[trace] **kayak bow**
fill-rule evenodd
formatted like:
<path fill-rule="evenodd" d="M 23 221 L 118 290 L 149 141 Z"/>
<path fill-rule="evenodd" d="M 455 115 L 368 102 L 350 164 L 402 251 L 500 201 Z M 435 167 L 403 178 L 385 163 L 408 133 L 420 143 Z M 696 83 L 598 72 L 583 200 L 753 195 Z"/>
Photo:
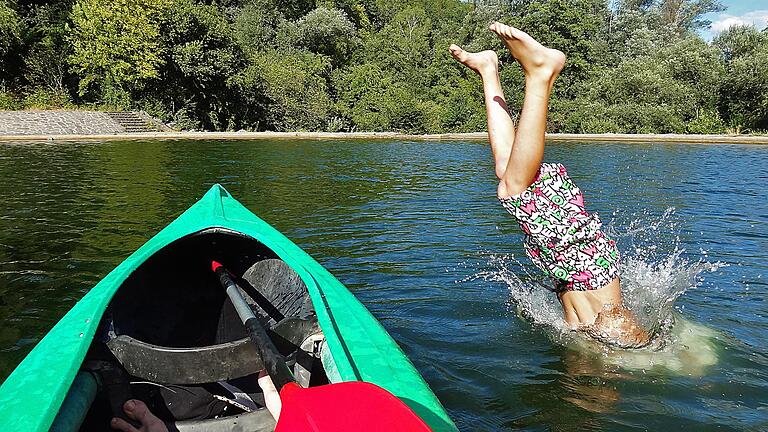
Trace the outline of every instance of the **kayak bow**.
<path fill-rule="evenodd" d="M 314 340 L 322 377 L 329 383 L 361 381 L 374 384 L 388 391 L 406 404 L 434 431 L 455 431 L 456 428 L 431 390 L 402 351 L 376 319 L 335 277 L 294 243 L 244 207 L 220 185 L 214 185 L 200 200 L 148 241 L 106 276 L 77 303 L 36 346 L 0 387 L 0 431 L 48 431 L 59 412 L 75 382 L 88 382 L 88 389 L 101 384 L 99 379 L 86 379 L 79 373 L 92 358 L 98 341 L 105 337 L 123 344 L 124 349 L 155 350 L 160 345 L 174 346 L 157 355 L 186 356 L 192 363 L 200 352 L 215 354 L 198 347 L 192 339 L 175 342 L 172 330 L 160 327 L 167 320 L 142 317 L 141 322 L 131 320 L 142 305 L 140 295 L 146 282 L 143 275 L 161 262 L 174 262 L 173 254 L 191 254 L 196 243 L 215 250 L 218 244 L 237 245 L 238 256 L 200 257 L 208 260 L 204 270 L 210 274 L 210 258 L 226 264 L 237 276 L 245 278 L 252 264 L 264 260 L 280 261 L 290 269 L 307 294 L 307 304 L 294 307 L 305 312 L 311 309 L 311 319 L 320 330 L 321 340 Z M 170 382 L 171 377 L 184 383 L 197 383 L 208 374 L 217 381 L 248 373 L 252 365 L 240 364 L 242 371 L 179 370 L 160 364 L 130 363 L 129 351 L 121 364 L 133 375 L 143 367 L 148 368 L 145 375 L 158 377 L 157 383 Z M 281 316 L 281 311 L 271 311 L 269 305 L 261 305 L 267 322 L 274 324 L 273 333 L 281 335 L 277 321 L 287 320 L 293 336 L 309 320 Z M 246 349 L 233 340 L 214 346 L 208 342 L 218 354 L 226 348 L 245 356 Z M 201 297 L 168 304 L 179 306 L 191 301 L 221 305 L 224 296 L 219 288 L 220 297 L 212 300 Z M 197 280 L 190 276 L 177 282 L 193 283 Z M 173 289 L 173 279 L 167 279 L 163 285 Z M 216 320 L 219 315 L 217 310 L 206 313 Z M 202 327 L 208 321 L 196 318 Z M 199 333 L 204 334 L 209 330 L 201 327 Z M 249 292 L 254 298 L 262 294 Z"/>

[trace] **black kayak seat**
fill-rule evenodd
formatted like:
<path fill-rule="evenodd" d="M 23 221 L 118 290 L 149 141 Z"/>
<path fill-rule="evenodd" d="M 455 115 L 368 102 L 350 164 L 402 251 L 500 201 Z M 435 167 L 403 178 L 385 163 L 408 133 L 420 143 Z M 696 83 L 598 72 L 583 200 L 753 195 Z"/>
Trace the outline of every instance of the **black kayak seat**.
<path fill-rule="evenodd" d="M 235 341 L 208 346 L 183 348 L 158 346 L 138 340 L 126 335 L 119 335 L 107 342 L 107 346 L 129 374 L 142 379 L 164 384 L 194 385 L 228 380 L 256 373 L 265 368 L 253 343 L 247 337 Z M 285 318 L 272 328 L 269 332 L 275 344 L 289 352 L 297 349 L 306 338 L 320 331 L 316 318 L 302 319 L 290 317 Z"/>
<path fill-rule="evenodd" d="M 111 334 L 105 344 L 129 374 L 142 379 L 164 384 L 192 385 L 223 381 L 242 377 L 261 371 L 264 367 L 255 347 L 248 337 L 228 298 L 222 308 L 216 332 L 216 344 L 196 347 L 169 347 L 146 342 L 126 334 Z M 278 349 L 285 355 L 295 352 L 308 337 L 321 331 L 306 286 L 297 273 L 280 259 L 265 259 L 257 262 L 247 269 L 237 282 L 252 308 L 262 322 Z"/>

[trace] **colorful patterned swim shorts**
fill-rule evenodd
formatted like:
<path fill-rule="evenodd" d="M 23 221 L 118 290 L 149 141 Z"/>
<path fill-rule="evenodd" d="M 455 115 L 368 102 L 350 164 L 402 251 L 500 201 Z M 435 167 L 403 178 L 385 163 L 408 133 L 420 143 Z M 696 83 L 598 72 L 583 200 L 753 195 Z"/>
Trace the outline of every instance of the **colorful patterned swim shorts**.
<path fill-rule="evenodd" d="M 553 278 L 556 292 L 592 290 L 602 288 L 618 276 L 618 266 L 619 254 L 615 243 L 601 231 L 602 223 L 597 213 L 590 214 L 585 210 L 582 192 L 571 180 L 562 164 L 543 163 L 532 185 L 521 194 L 500 200 L 505 209 L 516 218 L 525 235 L 524 245 L 527 254 L 536 266 Z"/>

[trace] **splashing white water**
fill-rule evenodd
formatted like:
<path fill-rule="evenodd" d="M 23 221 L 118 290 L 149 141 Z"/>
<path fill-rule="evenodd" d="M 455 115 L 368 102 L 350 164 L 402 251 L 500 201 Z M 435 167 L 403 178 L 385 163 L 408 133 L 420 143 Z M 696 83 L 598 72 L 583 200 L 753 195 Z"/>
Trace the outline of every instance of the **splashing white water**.
<path fill-rule="evenodd" d="M 726 264 L 707 262 L 705 251 L 694 261 L 684 257 L 685 251 L 680 245 L 680 235 L 674 209 L 670 208 L 660 217 L 654 220 L 646 215 L 631 215 L 628 224 L 620 224 L 621 215 L 614 214 L 614 223 L 606 228 L 606 233 L 617 241 L 623 253 L 621 260 L 622 291 L 625 303 L 634 313 L 640 323 L 656 338 L 650 347 L 638 350 L 624 350 L 605 346 L 571 330 L 563 319 L 562 309 L 555 295 L 550 292 L 551 281 L 531 265 L 521 263 L 512 255 L 490 255 L 487 269 L 474 274 L 471 278 L 506 283 L 510 292 L 510 307 L 529 322 L 544 329 L 555 342 L 599 358 L 603 364 L 610 364 L 626 369 L 647 371 L 654 369 L 662 369 L 676 374 L 699 375 L 717 362 L 716 340 L 718 336 L 715 331 L 686 320 L 675 308 L 674 303 L 686 291 L 700 286 L 704 281 L 702 274 L 716 271 Z"/>

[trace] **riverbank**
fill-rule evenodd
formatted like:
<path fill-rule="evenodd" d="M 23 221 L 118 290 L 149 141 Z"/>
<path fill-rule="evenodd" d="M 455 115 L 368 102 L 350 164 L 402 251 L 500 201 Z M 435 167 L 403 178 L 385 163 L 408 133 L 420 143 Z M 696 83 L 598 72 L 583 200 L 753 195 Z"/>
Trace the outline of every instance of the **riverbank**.
<path fill-rule="evenodd" d="M 234 140 L 289 139 L 340 140 L 351 139 L 369 139 L 423 141 L 487 141 L 487 132 L 413 135 L 390 132 L 366 132 L 346 133 L 308 132 L 148 132 L 144 133 L 79 134 L 0 135 L 0 142 L 54 142 L 161 139 L 186 140 Z M 547 134 L 547 139 L 553 141 L 627 142 L 638 143 L 652 143 L 656 142 L 690 144 L 757 144 L 768 145 L 768 135 L 697 135 L 675 134 L 554 134 Z"/>

